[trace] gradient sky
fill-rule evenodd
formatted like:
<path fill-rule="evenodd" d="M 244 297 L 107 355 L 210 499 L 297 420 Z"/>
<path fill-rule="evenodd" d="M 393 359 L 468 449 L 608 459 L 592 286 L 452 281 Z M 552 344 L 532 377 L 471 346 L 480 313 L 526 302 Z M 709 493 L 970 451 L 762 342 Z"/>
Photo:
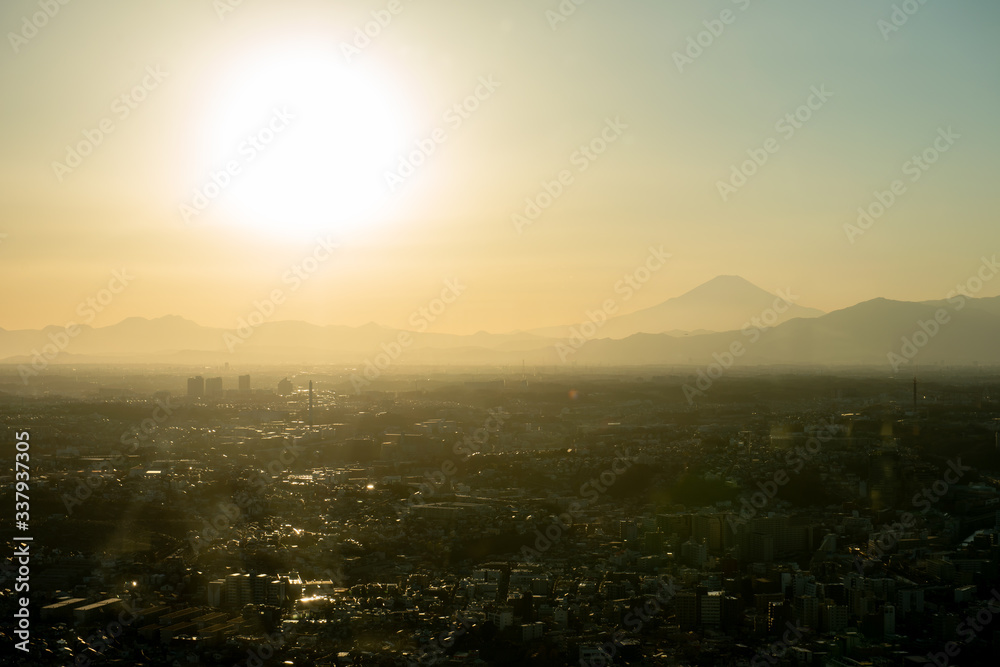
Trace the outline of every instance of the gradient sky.
<path fill-rule="evenodd" d="M 614 292 L 614 283 L 643 263 L 652 244 L 674 255 L 622 309 L 630 312 L 683 293 L 719 274 L 737 274 L 770 291 L 791 288 L 803 305 L 831 311 L 876 297 L 912 300 L 941 298 L 998 250 L 996 160 L 1000 150 L 1000 5 L 995 0 L 929 1 L 886 39 L 877 21 L 891 19 L 894 3 L 887 0 L 587 1 L 553 30 L 546 10 L 558 11 L 558 0 L 400 1 L 401 10 L 349 63 L 342 46 L 388 2 L 244 1 L 221 18 L 214 2 L 69 2 L 29 39 L 11 38 L 40 7 L 29 0 L 9 0 L 0 7 L 2 98 L 0 105 L 0 273 L 4 304 L 0 327 L 14 329 L 80 321 L 76 305 L 106 286 L 116 268 L 136 277 L 92 322 L 103 327 L 130 316 L 181 315 L 206 325 L 230 328 L 275 288 L 288 297 L 272 317 L 330 324 L 405 326 L 411 314 L 439 294 L 446 278 L 457 278 L 466 289 L 430 329 L 449 332 L 506 331 L 576 322 Z M 179 210 L 229 160 L 244 160 L 241 141 L 264 128 L 281 106 L 296 116 L 189 225 Z M 850 243 L 843 227 L 897 178 L 907 190 L 870 229 Z M 412 176 L 392 192 L 384 175 L 438 126 L 447 138 Z M 573 182 L 533 224 L 517 232 L 511 218 L 563 170 L 571 170 Z M 281 277 L 311 252 L 318 235 L 340 240 L 340 250 L 294 292 Z M 717 183 L 773 136 L 781 148 L 726 202 Z M 916 183 L 903 173 L 903 163 L 932 145 L 940 127 L 962 136 Z M 60 182 L 52 165 L 106 118 L 114 130 Z M 673 56 L 726 9 L 734 20 L 681 72 Z M 571 156 L 616 118 L 629 127 L 582 173 Z M 834 94 L 788 139 L 775 124 L 805 102 L 815 85 Z M 443 115 L 490 77 L 500 85 L 456 128 Z M 150 66 L 168 74 L 122 119 L 114 100 L 141 84 Z M 1000 284 L 988 284 L 978 296 L 1000 295 Z"/>

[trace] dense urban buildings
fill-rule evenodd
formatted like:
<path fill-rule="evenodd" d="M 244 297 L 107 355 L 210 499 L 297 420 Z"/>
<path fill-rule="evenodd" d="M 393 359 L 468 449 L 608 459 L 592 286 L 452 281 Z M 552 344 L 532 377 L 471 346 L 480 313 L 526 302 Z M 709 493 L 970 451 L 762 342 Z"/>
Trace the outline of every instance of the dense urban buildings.
<path fill-rule="evenodd" d="M 767 1 L 405 0 L 3 1 L 0 121 L 0 408 L 3 557 L 0 665 L 104 667 L 498 666 L 929 667 L 1000 665 L 1000 334 L 998 0 Z"/>
<path fill-rule="evenodd" d="M 914 391 L 913 378 L 811 373 L 781 376 L 743 372 L 721 379 L 704 400 L 690 405 L 682 391 L 692 372 L 663 369 L 565 373 L 554 369 L 391 373 L 362 392 L 351 391 L 350 369 L 235 369 L 217 381 L 241 390 L 192 392 L 192 371 L 118 368 L 47 374 L 31 395 L 0 387 L 8 443 L 26 431 L 31 445 L 31 639 L 40 665 L 160 664 L 329 665 L 369 664 L 706 665 L 993 665 L 1000 649 L 1000 570 L 999 385 L 994 376 L 956 371 L 929 374 Z M 17 563 L 8 561 L 2 576 L 9 596 L 17 584 Z M 4 475 L 6 504 L 13 508 L 15 478 Z M 4 640 L 18 641 L 7 621 Z"/>

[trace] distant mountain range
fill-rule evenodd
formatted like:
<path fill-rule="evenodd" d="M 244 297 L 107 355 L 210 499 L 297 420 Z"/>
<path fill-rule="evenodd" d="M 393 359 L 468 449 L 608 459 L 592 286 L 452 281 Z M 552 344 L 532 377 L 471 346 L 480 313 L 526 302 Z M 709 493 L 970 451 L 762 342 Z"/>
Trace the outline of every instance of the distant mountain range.
<path fill-rule="evenodd" d="M 737 330 L 769 309 L 774 310 L 777 319 L 768 322 L 771 326 L 796 318 L 809 318 L 824 315 L 823 311 L 796 305 L 794 296 L 785 295 L 787 300 L 766 291 L 738 276 L 719 276 L 682 295 L 645 309 L 613 318 L 601 328 L 600 337 L 619 339 L 642 333 L 671 333 L 675 335 L 694 332 L 703 333 Z M 552 327 L 531 331 L 540 335 L 564 337 L 569 325 L 561 327 Z M 776 303 L 782 312 L 773 309 Z"/>
<path fill-rule="evenodd" d="M 794 296 L 771 294 L 736 276 L 720 276 L 678 297 L 646 309 L 613 317 L 599 327 L 580 324 L 515 333 L 459 335 L 431 333 L 409 333 L 373 324 L 358 327 L 313 325 L 297 321 L 265 322 L 253 330 L 236 331 L 205 327 L 180 317 L 132 318 L 100 329 L 82 325 L 73 337 L 64 328 L 51 326 L 41 330 L 0 331 L 0 364 L 28 364 L 45 359 L 50 364 L 107 363 L 221 364 L 324 363 L 353 365 L 391 361 L 404 365 L 497 365 L 544 364 L 701 366 L 726 361 L 733 352 L 735 365 L 866 365 L 901 371 L 912 363 L 956 365 L 1000 364 L 1000 297 L 977 299 L 959 297 L 949 301 L 901 302 L 878 298 L 827 314 L 794 303 Z"/>

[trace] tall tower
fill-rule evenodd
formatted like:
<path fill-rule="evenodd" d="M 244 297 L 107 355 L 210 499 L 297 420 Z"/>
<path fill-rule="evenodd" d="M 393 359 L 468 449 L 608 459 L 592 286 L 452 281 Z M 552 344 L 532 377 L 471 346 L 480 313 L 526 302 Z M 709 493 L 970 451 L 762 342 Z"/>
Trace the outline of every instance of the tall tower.
<path fill-rule="evenodd" d="M 309 428 L 311 432 L 313 428 L 313 383 L 311 380 L 309 383 Z"/>
<path fill-rule="evenodd" d="M 915 411 L 918 404 L 917 383 L 917 379 L 914 375 L 913 382 L 913 405 Z"/>
<path fill-rule="evenodd" d="M 187 397 L 203 397 L 205 393 L 205 379 L 201 376 L 195 376 L 197 377 L 188 378 L 187 383 Z"/>

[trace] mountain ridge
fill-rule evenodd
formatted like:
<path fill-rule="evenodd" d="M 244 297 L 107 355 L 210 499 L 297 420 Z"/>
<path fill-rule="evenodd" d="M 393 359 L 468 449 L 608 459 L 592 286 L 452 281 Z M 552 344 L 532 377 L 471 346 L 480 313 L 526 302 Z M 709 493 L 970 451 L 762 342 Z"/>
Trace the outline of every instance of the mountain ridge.
<path fill-rule="evenodd" d="M 371 323 L 362 326 L 318 325 L 298 320 L 267 321 L 250 330 L 250 335 L 227 345 L 235 330 L 202 326 L 177 314 L 154 318 L 130 317 L 106 327 L 81 326 L 71 338 L 65 328 L 51 325 L 38 330 L 0 330 L 0 363 L 42 366 L 63 363 L 120 363 L 232 361 L 252 363 L 287 362 L 363 364 L 383 353 L 402 364 L 539 364 L 708 365 L 740 342 L 740 365 L 792 364 L 894 365 L 911 361 L 903 352 L 917 351 L 920 363 L 945 364 L 1000 363 L 1000 297 L 911 302 L 878 297 L 827 313 L 796 316 L 789 298 L 772 295 L 738 276 L 719 276 L 680 296 L 585 329 L 579 325 L 498 334 L 480 331 L 470 335 L 406 331 Z M 724 316 L 736 325 L 724 331 L 631 332 L 628 324 L 613 328 L 617 319 L 700 298 L 717 306 L 731 298 L 738 307 Z M 786 305 L 785 318 L 764 316 L 768 309 L 776 311 L 779 305 Z M 750 300 L 754 309 L 768 304 L 744 321 Z"/>

